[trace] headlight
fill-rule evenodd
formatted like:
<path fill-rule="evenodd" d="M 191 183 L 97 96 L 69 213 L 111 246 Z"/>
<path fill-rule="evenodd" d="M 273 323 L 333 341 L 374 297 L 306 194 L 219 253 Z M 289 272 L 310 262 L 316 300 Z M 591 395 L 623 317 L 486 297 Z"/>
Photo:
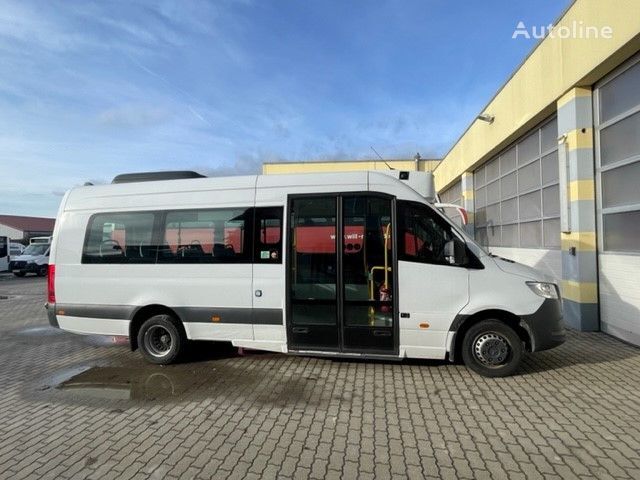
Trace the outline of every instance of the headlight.
<path fill-rule="evenodd" d="M 558 299 L 558 291 L 557 287 L 554 283 L 538 282 L 526 282 L 527 286 L 536 294 L 545 298 Z"/>

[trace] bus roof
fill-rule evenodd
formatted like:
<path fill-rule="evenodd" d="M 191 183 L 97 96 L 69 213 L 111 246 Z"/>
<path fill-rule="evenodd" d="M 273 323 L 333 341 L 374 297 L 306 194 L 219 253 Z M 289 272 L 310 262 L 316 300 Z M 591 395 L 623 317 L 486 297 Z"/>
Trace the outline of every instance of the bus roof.
<path fill-rule="evenodd" d="M 273 175 L 263 175 L 195 178 L 134 182 L 76 187 L 70 191 L 64 207 L 64 211 L 81 210 L 147 209 L 156 208 L 198 208 L 209 207 L 213 204 L 221 207 L 238 205 L 256 202 L 267 202 L 282 203 L 288 194 L 354 191 L 367 191 L 371 190 L 385 192 L 399 197 L 418 201 L 425 200 L 424 192 L 420 194 L 409 184 L 428 180 L 425 172 L 373 171 L 354 172 L 308 173 Z"/>

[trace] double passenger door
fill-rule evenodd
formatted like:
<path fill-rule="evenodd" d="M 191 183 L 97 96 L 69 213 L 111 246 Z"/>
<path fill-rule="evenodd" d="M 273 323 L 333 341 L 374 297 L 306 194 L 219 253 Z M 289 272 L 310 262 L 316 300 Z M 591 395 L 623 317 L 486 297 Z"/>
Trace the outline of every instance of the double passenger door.
<path fill-rule="evenodd" d="M 287 325 L 288 349 L 294 351 L 319 351 L 343 353 L 397 354 L 398 349 L 395 300 L 395 248 L 393 240 L 393 222 L 394 202 L 393 198 L 377 194 L 354 194 L 294 196 L 290 198 L 288 211 L 289 221 L 287 268 L 288 275 L 287 298 Z"/>

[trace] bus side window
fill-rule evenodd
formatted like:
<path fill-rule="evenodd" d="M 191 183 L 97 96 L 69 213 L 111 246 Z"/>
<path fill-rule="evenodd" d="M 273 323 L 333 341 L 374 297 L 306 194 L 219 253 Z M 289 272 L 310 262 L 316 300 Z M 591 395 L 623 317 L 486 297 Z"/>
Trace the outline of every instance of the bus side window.
<path fill-rule="evenodd" d="M 444 245 L 453 237 L 450 226 L 431 211 L 427 206 L 406 202 L 398 201 L 400 242 L 399 259 L 414 262 L 449 265 L 445 253 Z"/>
<path fill-rule="evenodd" d="M 282 229 L 283 207 L 257 207 L 255 211 L 254 246 L 254 263 L 282 263 Z"/>

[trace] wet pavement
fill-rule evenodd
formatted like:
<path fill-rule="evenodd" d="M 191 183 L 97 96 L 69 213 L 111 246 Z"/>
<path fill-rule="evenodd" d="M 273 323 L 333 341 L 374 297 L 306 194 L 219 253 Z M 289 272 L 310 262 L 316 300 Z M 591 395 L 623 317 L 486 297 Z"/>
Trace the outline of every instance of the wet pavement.
<path fill-rule="evenodd" d="M 2 340 L 0 374 L 0 478 L 390 478 L 640 478 L 640 350 L 605 335 L 570 332 L 568 343 L 556 350 L 528 356 L 519 375 L 505 379 L 485 379 L 469 373 L 463 366 L 440 362 L 381 362 L 321 359 L 252 352 L 242 356 L 225 344 L 199 343 L 186 363 L 164 367 L 145 364 L 137 352 L 131 352 L 122 337 L 78 336 L 49 327 L 43 307 L 46 280 L 37 278 L 13 279 L 0 274 L 0 330 Z"/>

